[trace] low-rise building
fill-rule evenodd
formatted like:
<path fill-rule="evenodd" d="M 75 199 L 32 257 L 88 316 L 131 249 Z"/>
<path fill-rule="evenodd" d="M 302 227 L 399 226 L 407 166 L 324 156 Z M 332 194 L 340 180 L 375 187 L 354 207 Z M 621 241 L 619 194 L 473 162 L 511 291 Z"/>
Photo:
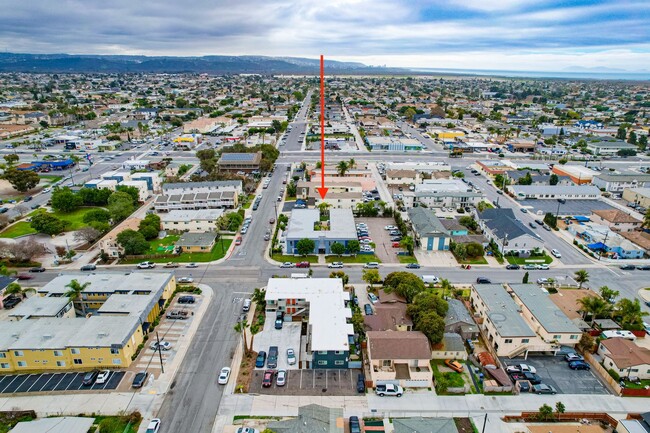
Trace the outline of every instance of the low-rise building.
<path fill-rule="evenodd" d="M 215 244 L 217 238 L 217 234 L 213 232 L 198 233 L 190 232 L 184 232 L 175 244 L 175 246 L 185 253 L 207 253 L 211 251 Z"/>
<path fill-rule="evenodd" d="M 611 173 L 603 172 L 594 177 L 592 181 L 593 185 L 606 191 L 614 193 L 622 193 L 627 188 L 641 188 L 650 187 L 650 174 L 634 173 Z"/>
<path fill-rule="evenodd" d="M 293 209 L 291 215 L 287 228 L 284 233 L 285 241 L 285 250 L 286 254 L 298 254 L 297 243 L 303 239 L 311 239 L 315 244 L 313 254 L 331 254 L 331 245 L 335 243 L 339 243 L 347 247 L 349 241 L 358 239 L 353 215 L 351 209 L 329 209 L 329 216 L 330 218 L 326 225 L 320 221 L 320 211 L 317 209 Z"/>
<path fill-rule="evenodd" d="M 9 317 L 12 320 L 33 319 L 49 317 L 56 318 L 61 318 L 65 317 L 70 318 L 75 317 L 75 313 L 72 302 L 66 297 L 57 298 L 34 296 L 26 299 L 10 312 Z"/>
<path fill-rule="evenodd" d="M 173 210 L 189 210 L 204 209 L 235 208 L 238 203 L 239 196 L 242 192 L 242 181 L 215 181 L 213 182 L 199 182 L 177 183 L 164 184 L 162 190 L 162 194 L 156 197 L 154 204 L 156 211 L 161 212 L 167 212 Z"/>
<path fill-rule="evenodd" d="M 594 200 L 599 198 L 601 194 L 599 188 L 591 185 L 583 185 L 561 186 L 561 187 L 549 185 L 510 185 L 508 187 L 512 192 L 517 200 L 540 199 L 555 199 L 578 200 Z"/>
<path fill-rule="evenodd" d="M 622 196 L 624 200 L 631 203 L 635 203 L 640 206 L 647 209 L 650 208 L 650 187 L 646 187 L 642 188 L 625 188 Z"/>
<path fill-rule="evenodd" d="M 535 233 L 516 218 L 512 209 L 498 208 L 491 208 L 479 213 L 479 226 L 483 232 L 485 237 L 489 241 L 494 241 L 502 253 L 514 252 L 529 253 L 534 250 L 543 248 L 544 244 L 543 240 Z"/>
<path fill-rule="evenodd" d="M 366 335 L 367 341 L 367 355 L 370 373 L 373 386 L 380 384 L 393 383 L 398 382 L 400 386 L 427 388 L 432 387 L 432 373 L 430 365 L 431 353 L 431 348 L 427 337 L 421 331 L 408 331 L 404 332 L 390 331 L 368 331 Z"/>
<path fill-rule="evenodd" d="M 442 341 L 436 345 L 433 346 L 431 355 L 432 359 L 439 359 L 466 360 L 468 356 L 463 339 L 458 333 L 450 333 L 444 332 Z"/>
<path fill-rule="evenodd" d="M 132 180 L 126 181 L 120 183 L 117 188 L 124 186 L 125 187 L 130 187 L 135 188 L 138 192 L 138 200 L 141 204 L 150 197 L 151 193 L 148 188 L 148 183 L 144 180 Z"/>
<path fill-rule="evenodd" d="M 143 170 L 147 169 L 150 163 L 150 160 L 134 159 L 130 159 L 125 161 L 122 163 L 122 168 L 128 170 Z"/>
<path fill-rule="evenodd" d="M 413 227 L 414 237 L 417 246 L 421 249 L 427 251 L 444 251 L 449 250 L 451 236 L 436 216 L 431 210 L 420 207 L 408 209 L 408 215 Z"/>
<path fill-rule="evenodd" d="M 223 153 L 218 161 L 218 167 L 220 171 L 239 172 L 246 172 L 259 171 L 262 158 L 262 152 L 256 152 L 254 153 Z"/>
<path fill-rule="evenodd" d="M 609 227 L 612 231 L 621 232 L 629 232 L 641 227 L 642 221 L 634 217 L 628 213 L 618 209 L 606 209 L 602 210 L 592 210 L 591 222 Z"/>
<path fill-rule="evenodd" d="M 322 202 L 329 204 L 331 208 L 338 209 L 356 209 L 357 204 L 363 203 L 363 188 L 362 183 L 352 180 L 344 183 L 340 182 L 327 183 L 328 187 L 328 191 L 325 199 L 322 199 L 317 189 L 321 186 L 319 182 L 310 182 L 300 181 L 297 183 L 296 198 L 304 200 L 310 205 L 318 206 Z"/>
<path fill-rule="evenodd" d="M 641 347 L 632 341 L 622 338 L 617 337 L 605 339 L 601 341 L 598 348 L 598 354 L 603 358 L 603 366 L 607 369 L 613 369 L 622 377 L 635 376 L 642 380 L 650 379 L 650 350 Z"/>
<path fill-rule="evenodd" d="M 592 184 L 593 178 L 599 173 L 586 167 L 581 165 L 565 165 L 555 164 L 551 171 L 559 176 L 566 176 L 570 178 L 573 183 L 577 185 Z"/>
<path fill-rule="evenodd" d="M 17 423 L 11 431 L 13 433 L 41 433 L 45 432 L 50 433 L 88 433 L 95 422 L 94 417 L 48 417 L 29 421 L 24 421 Z"/>
<path fill-rule="evenodd" d="M 411 138 L 395 136 L 392 137 L 388 136 L 367 136 L 366 141 L 371 150 L 378 151 L 382 150 L 391 151 L 419 151 L 423 148 L 422 144 L 419 140 Z"/>
<path fill-rule="evenodd" d="M 621 150 L 638 150 L 637 146 L 626 142 L 622 140 L 610 139 L 612 140 L 605 140 L 587 141 L 587 150 L 591 151 L 593 155 L 615 155 Z"/>
<path fill-rule="evenodd" d="M 348 362 L 350 358 L 350 345 L 354 332 L 353 325 L 348 321 L 353 316 L 348 305 L 350 298 L 349 292 L 343 290 L 342 280 L 337 278 L 304 278 L 298 279 L 270 278 L 266 290 L 266 312 L 283 312 L 285 321 L 294 321 L 299 320 L 307 323 L 307 341 L 304 349 L 309 358 L 304 367 L 316 369 L 330 368 L 343 369 L 348 368 Z"/>
<path fill-rule="evenodd" d="M 478 328 L 474 320 L 462 301 L 453 298 L 447 299 L 448 305 L 448 310 L 445 316 L 445 332 L 459 334 L 465 340 L 469 339 L 474 340 L 478 337 Z"/>
<path fill-rule="evenodd" d="M 119 257 L 124 254 L 124 249 L 117 241 L 117 235 L 123 231 L 128 229 L 137 231 L 141 220 L 138 218 L 128 218 L 114 228 L 99 241 L 99 246 L 101 253 L 106 254 L 109 258 L 114 259 Z"/>
<path fill-rule="evenodd" d="M 298 407 L 298 416 L 295 418 L 285 419 L 281 421 L 270 421 L 267 428 L 277 433 L 311 433 L 315 432 L 332 433 L 344 433 L 343 408 L 331 408 L 314 404 Z"/>
<path fill-rule="evenodd" d="M 645 249 L 633 243 L 618 233 L 611 230 L 608 226 L 587 222 L 570 224 L 567 228 L 568 231 L 586 243 L 588 248 L 596 253 L 601 254 L 614 259 L 638 259 L 643 258 L 646 253 Z"/>
<path fill-rule="evenodd" d="M 421 203 L 431 208 L 451 207 L 455 208 L 469 206 L 476 206 L 482 198 L 482 194 L 473 190 L 473 188 L 464 183 L 460 179 L 455 178 L 451 179 L 432 179 L 424 180 L 421 184 L 417 184 L 412 195 L 405 195 L 404 199 L 405 203 L 408 207 L 412 207 L 416 203 Z"/>
<path fill-rule="evenodd" d="M 202 210 L 174 210 L 160 215 L 162 228 L 163 230 L 175 232 L 183 232 L 187 231 L 194 232 L 208 232 L 216 230 L 216 222 L 224 212 L 222 209 L 206 209 Z"/>

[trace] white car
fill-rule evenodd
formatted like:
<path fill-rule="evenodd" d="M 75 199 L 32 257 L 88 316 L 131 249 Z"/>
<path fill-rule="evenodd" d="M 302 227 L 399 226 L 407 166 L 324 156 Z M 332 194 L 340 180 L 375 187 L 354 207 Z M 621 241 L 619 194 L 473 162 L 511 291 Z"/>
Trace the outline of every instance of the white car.
<path fill-rule="evenodd" d="M 537 280 L 537 284 L 548 284 L 549 282 L 548 278 L 538 278 Z"/>
<path fill-rule="evenodd" d="M 384 227 L 384 229 L 389 231 L 391 230 L 395 230 L 399 229 L 395 226 L 391 225 L 388 225 Z"/>
<path fill-rule="evenodd" d="M 292 348 L 288 348 L 287 351 L 287 361 L 289 365 L 295 365 L 296 363 L 296 358 L 294 350 Z"/>
<path fill-rule="evenodd" d="M 194 281 L 192 277 L 181 277 L 176 280 L 180 283 L 192 283 Z"/>
<path fill-rule="evenodd" d="M 157 418 L 153 418 L 150 422 L 145 433 L 158 433 L 160 429 L 161 421 L 161 420 Z"/>
<path fill-rule="evenodd" d="M 159 344 L 156 340 L 150 346 L 151 349 L 155 351 L 159 348 L 166 351 L 171 350 L 172 346 L 171 343 L 167 342 L 168 341 L 161 340 Z"/>
<path fill-rule="evenodd" d="M 342 262 L 335 262 L 328 264 L 328 268 L 343 268 L 344 266 Z"/>
<path fill-rule="evenodd" d="M 295 267 L 295 264 L 290 262 L 285 262 L 279 267 L 284 268 L 291 268 Z"/>
<path fill-rule="evenodd" d="M 520 372 L 525 372 L 536 373 L 536 368 L 527 364 L 518 364 L 514 365 L 510 365 L 506 367 L 506 371 L 509 373 Z"/>
<path fill-rule="evenodd" d="M 562 257 L 560 252 L 556 249 L 552 249 L 551 252 L 552 255 L 557 258 L 561 258 Z"/>
<path fill-rule="evenodd" d="M 222 384 L 223 385 L 227 384 L 231 373 L 231 368 L 229 367 L 223 367 L 221 370 L 218 380 L 218 384 Z"/>
<path fill-rule="evenodd" d="M 110 375 L 110 370 L 102 370 L 98 375 L 95 381 L 95 383 L 100 384 L 105 384 L 108 379 Z"/>
<path fill-rule="evenodd" d="M 288 371 L 284 370 L 280 369 L 282 370 L 278 370 L 276 378 L 276 386 L 283 386 L 286 384 L 287 372 Z"/>
<path fill-rule="evenodd" d="M 137 267 L 139 269 L 151 269 L 156 267 L 155 263 L 146 261 L 138 264 Z"/>

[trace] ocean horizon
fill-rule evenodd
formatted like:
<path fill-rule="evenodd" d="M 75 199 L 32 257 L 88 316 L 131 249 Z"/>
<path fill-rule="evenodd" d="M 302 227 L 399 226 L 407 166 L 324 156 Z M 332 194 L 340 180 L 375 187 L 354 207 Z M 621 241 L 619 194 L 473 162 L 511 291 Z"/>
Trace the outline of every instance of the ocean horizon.
<path fill-rule="evenodd" d="M 442 68 L 408 68 L 412 71 L 417 72 L 453 74 L 479 76 L 487 76 L 517 78 L 546 78 L 569 79 L 619 80 L 642 81 L 650 80 L 650 72 L 640 72 L 636 73 L 621 71 L 608 71 L 604 72 L 586 71 L 578 71 L 574 72 L 564 71 L 530 71 L 496 70 L 466 69 Z"/>

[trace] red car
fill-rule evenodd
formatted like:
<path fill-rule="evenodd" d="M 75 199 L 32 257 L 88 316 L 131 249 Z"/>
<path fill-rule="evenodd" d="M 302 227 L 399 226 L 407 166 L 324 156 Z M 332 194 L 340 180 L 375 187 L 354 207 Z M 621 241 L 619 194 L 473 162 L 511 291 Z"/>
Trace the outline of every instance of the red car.
<path fill-rule="evenodd" d="M 308 268 L 310 267 L 310 263 L 305 261 L 301 262 L 299 262 L 296 264 L 296 268 Z"/>
<path fill-rule="evenodd" d="M 262 383 L 262 387 L 271 387 L 273 382 L 274 372 L 273 370 L 265 370 Z"/>
<path fill-rule="evenodd" d="M 242 240 L 241 236 L 238 236 L 235 241 L 235 245 L 241 245 L 242 241 Z"/>
<path fill-rule="evenodd" d="M 17 276 L 18 280 L 29 280 L 33 278 L 34 277 L 28 274 L 20 274 Z"/>

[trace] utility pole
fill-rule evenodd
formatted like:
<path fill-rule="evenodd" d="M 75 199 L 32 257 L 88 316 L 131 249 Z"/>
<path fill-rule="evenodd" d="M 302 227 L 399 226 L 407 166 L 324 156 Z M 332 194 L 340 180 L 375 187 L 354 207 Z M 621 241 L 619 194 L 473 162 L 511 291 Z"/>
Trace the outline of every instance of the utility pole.
<path fill-rule="evenodd" d="M 488 413 L 487 415 L 487 411 L 484 417 L 484 421 L 482 429 L 482 432 L 480 433 L 484 433 L 485 431 L 487 419 Z"/>
<path fill-rule="evenodd" d="M 159 358 L 161 367 L 161 371 L 163 375 L 164 373 L 164 369 L 162 355 L 162 349 L 160 345 L 160 341 L 158 332 L 156 332 L 157 348 L 158 354 L 159 352 Z"/>

